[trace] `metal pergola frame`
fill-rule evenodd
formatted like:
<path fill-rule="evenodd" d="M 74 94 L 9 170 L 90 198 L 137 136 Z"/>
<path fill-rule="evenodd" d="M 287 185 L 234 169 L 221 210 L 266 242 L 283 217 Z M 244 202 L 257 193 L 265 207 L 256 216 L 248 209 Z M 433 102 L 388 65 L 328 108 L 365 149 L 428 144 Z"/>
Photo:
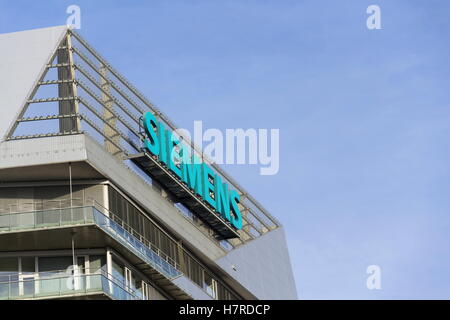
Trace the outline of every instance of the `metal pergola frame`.
<path fill-rule="evenodd" d="M 140 122 L 139 118 L 145 111 L 150 111 L 173 131 L 177 128 L 157 107 L 146 98 L 118 72 L 79 35 L 74 31 L 68 29 L 66 34 L 61 43 L 50 59 L 45 69 L 26 102 L 18 118 L 8 134 L 7 140 L 85 133 L 90 134 L 86 131 L 81 129 L 83 123 L 100 135 L 106 141 L 117 148 L 117 155 L 123 154 L 122 160 L 130 160 L 134 155 L 142 152 L 142 147 L 128 135 L 120 130 L 117 124 L 123 127 L 142 143 L 143 137 L 140 131 Z M 219 174 L 224 182 L 228 182 L 230 186 L 238 190 L 241 196 L 240 206 L 244 222 L 243 229 L 238 231 L 240 238 L 228 240 L 229 244 L 234 247 L 253 239 L 271 230 L 278 228 L 282 225 L 258 202 L 230 176 L 223 171 L 220 167 L 205 156 L 202 151 L 187 138 L 183 137 L 186 143 L 192 147 L 192 152 L 196 153 Z M 29 135 L 14 135 L 19 125 L 25 122 L 52 120 L 59 120 L 69 118 L 76 120 L 76 128 L 68 132 L 44 133 Z M 59 103 L 63 101 L 71 101 L 74 105 L 74 113 L 29 117 L 24 116 L 31 104 L 54 102 Z M 73 96 L 33 99 L 41 86 L 60 85 L 71 84 Z M 70 79 L 64 79 L 44 80 L 48 72 L 51 68 L 68 68 L 70 72 Z M 111 103 L 116 109 L 108 107 L 108 111 L 117 123 L 113 125 L 88 99 L 104 109 L 106 103 Z M 68 63 L 54 63 L 59 50 L 66 50 L 68 54 Z M 84 108 L 95 117 L 97 122 L 79 109 Z M 81 51 L 85 50 L 98 62 L 99 66 Z M 105 126 L 115 134 L 107 136 L 104 131 Z M 96 80 L 95 76 L 101 79 L 102 84 Z M 81 75 L 86 82 L 80 79 L 77 75 Z M 96 89 L 103 97 L 95 94 Z M 107 73 L 102 72 L 101 68 L 105 69 Z M 108 85 L 108 91 L 103 87 Z M 87 68 L 93 71 L 94 76 Z M 99 128 L 99 122 L 103 128 Z M 124 147 L 125 143 L 129 148 Z"/>

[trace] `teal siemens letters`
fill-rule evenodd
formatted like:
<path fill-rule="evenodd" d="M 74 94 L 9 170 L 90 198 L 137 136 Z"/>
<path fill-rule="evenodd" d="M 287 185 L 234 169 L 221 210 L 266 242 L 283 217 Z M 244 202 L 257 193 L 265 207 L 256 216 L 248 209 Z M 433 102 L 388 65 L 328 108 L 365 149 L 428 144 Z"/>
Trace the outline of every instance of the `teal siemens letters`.
<path fill-rule="evenodd" d="M 160 122 L 156 118 L 150 111 L 143 115 L 143 124 L 146 136 L 144 143 L 145 148 L 171 171 L 190 188 L 193 192 L 199 196 L 210 206 L 219 213 L 237 229 L 242 229 L 242 216 L 238 205 L 240 201 L 239 193 L 235 189 L 230 190 L 227 183 L 222 183 L 221 177 L 215 173 L 211 167 L 201 161 L 195 154 L 191 153 L 189 148 L 183 143 L 169 130 Z"/>

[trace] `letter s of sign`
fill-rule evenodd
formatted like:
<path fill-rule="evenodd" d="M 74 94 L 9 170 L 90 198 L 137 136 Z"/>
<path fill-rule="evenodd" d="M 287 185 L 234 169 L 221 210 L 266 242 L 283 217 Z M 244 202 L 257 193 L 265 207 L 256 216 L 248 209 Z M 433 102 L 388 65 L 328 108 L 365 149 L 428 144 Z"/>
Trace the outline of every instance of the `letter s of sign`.
<path fill-rule="evenodd" d="M 240 196 L 237 191 L 233 189 L 233 190 L 230 191 L 229 196 L 230 196 L 231 208 L 232 213 L 231 216 L 231 224 L 239 230 L 242 229 L 243 222 L 242 221 L 242 216 L 238 205 L 240 202 Z"/>
<path fill-rule="evenodd" d="M 158 122 L 155 116 L 150 112 L 146 112 L 143 117 L 143 124 L 144 128 L 147 138 L 144 142 L 146 149 L 152 153 L 153 155 L 158 156 L 159 154 L 159 142 L 158 138 L 156 134 L 156 129 L 158 126 Z"/>

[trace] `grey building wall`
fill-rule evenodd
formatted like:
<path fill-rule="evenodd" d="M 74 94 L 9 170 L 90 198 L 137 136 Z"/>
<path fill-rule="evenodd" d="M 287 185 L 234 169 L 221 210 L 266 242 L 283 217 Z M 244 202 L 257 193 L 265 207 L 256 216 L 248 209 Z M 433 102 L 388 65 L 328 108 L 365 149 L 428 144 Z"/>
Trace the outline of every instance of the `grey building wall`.
<path fill-rule="evenodd" d="M 230 252 L 224 257 L 220 258 L 215 262 L 250 291 L 259 299 L 297 299 L 296 287 L 293 275 L 284 232 L 283 228 L 278 228 Z M 233 265 L 236 270 L 233 270 Z"/>
<path fill-rule="evenodd" d="M 149 295 L 150 299 L 148 300 L 166 300 L 168 299 L 164 296 L 151 285 L 149 287 Z"/>
<path fill-rule="evenodd" d="M 199 287 L 196 285 L 189 279 L 186 276 L 182 275 L 172 281 L 177 285 L 177 286 L 187 292 L 191 295 L 193 299 L 198 300 L 212 300 L 212 298 L 204 291 Z"/>
<path fill-rule="evenodd" d="M 72 135 L 68 136 L 52 137 L 47 138 L 29 139 L 9 141 L 0 142 L 0 170 L 5 169 L 19 167 L 64 163 L 80 161 L 85 161 L 87 157 L 83 135 Z"/>

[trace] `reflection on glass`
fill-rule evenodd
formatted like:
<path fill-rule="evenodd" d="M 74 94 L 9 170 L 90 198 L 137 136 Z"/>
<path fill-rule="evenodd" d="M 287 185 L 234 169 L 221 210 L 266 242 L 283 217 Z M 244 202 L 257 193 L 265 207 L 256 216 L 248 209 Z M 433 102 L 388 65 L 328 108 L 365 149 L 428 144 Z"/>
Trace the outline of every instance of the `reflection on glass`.
<path fill-rule="evenodd" d="M 22 278 L 23 288 L 23 294 L 26 296 L 33 296 L 35 293 L 35 277 L 24 277 Z"/>
<path fill-rule="evenodd" d="M 0 258 L 0 298 L 11 296 L 19 296 L 18 275 L 18 257 L 12 257 L 10 258 Z"/>

